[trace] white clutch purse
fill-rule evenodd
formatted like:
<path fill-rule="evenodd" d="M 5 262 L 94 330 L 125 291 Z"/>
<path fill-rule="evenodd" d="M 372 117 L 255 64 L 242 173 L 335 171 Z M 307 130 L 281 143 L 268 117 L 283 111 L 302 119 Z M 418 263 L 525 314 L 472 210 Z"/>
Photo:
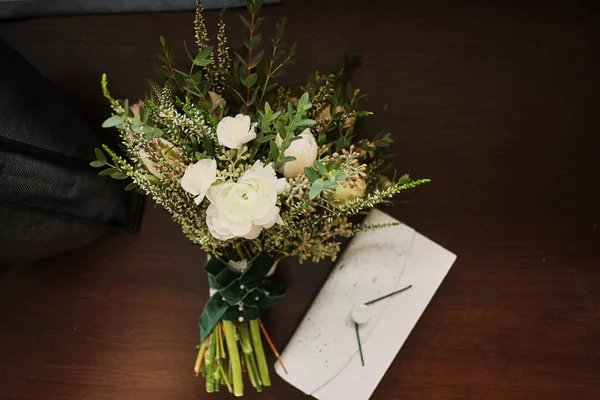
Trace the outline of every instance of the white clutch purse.
<path fill-rule="evenodd" d="M 287 374 L 278 363 L 274 369 L 285 380 L 305 393 L 321 400 L 365 400 L 370 397 L 415 325 L 455 260 L 457 256 L 405 225 L 358 233 L 340 258 L 303 320 L 281 355 L 282 362 L 286 366 Z M 379 210 L 372 210 L 365 220 L 365 225 L 398 222 Z M 351 314 L 357 307 L 409 286 L 407 290 L 374 302 L 361 308 L 368 321 L 357 325 Z M 359 338 L 362 349 L 359 353 Z"/>

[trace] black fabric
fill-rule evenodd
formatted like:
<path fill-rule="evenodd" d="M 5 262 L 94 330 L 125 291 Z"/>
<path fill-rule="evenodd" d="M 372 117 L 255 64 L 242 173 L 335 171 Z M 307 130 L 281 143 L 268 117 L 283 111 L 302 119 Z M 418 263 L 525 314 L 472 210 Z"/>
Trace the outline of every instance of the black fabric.
<path fill-rule="evenodd" d="M 94 148 L 101 144 L 95 132 L 68 105 L 56 89 L 16 52 L 0 39 L 0 53 L 3 61 L 0 65 L 0 274 L 10 266 L 27 263 L 86 245 L 108 232 L 134 231 L 138 225 L 144 197 L 123 190 L 125 183 L 96 175 L 98 171 L 88 165 L 94 157 Z"/>
<path fill-rule="evenodd" d="M 143 12 L 186 11 L 195 10 L 196 0 L 51 0 L 30 0 L 4 1 L 0 0 L 0 19 L 11 19 L 83 14 L 108 13 Z M 203 9 L 217 9 L 246 7 L 246 0 L 203 0 Z M 264 0 L 264 4 L 278 4 L 281 0 Z"/>

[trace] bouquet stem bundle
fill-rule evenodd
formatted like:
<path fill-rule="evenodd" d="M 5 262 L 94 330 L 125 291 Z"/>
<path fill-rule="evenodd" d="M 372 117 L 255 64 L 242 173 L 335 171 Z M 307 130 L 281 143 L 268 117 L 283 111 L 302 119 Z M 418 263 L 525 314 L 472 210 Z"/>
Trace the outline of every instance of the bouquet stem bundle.
<path fill-rule="evenodd" d="M 261 392 L 263 387 L 271 386 L 271 380 L 262 341 L 262 331 L 278 358 L 278 354 L 259 319 L 254 319 L 249 321 L 237 322 L 225 320 L 219 321 L 212 332 L 199 347 L 198 354 L 194 368 L 197 376 L 202 375 L 205 379 L 207 393 L 218 392 L 221 386 L 225 386 L 229 392 L 237 396 L 242 396 L 244 391 L 243 371 L 246 371 L 250 382 L 257 392 Z"/>

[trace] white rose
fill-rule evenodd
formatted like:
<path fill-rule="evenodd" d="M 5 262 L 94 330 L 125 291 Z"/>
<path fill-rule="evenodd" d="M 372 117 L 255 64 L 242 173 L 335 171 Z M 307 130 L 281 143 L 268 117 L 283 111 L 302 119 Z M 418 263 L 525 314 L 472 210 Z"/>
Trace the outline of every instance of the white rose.
<path fill-rule="evenodd" d="M 212 103 L 212 108 L 213 110 L 217 108 L 223 108 L 226 106 L 226 102 L 224 98 L 220 95 L 215 92 L 211 91 L 208 92 Z"/>
<path fill-rule="evenodd" d="M 361 198 L 365 195 L 366 191 L 366 184 L 364 180 L 359 178 L 352 186 L 348 185 L 345 187 L 340 184 L 335 190 L 334 195 L 335 199 L 340 202 L 344 202 L 356 199 Z"/>
<path fill-rule="evenodd" d="M 217 131 L 218 143 L 223 146 L 233 149 L 239 148 L 242 145 L 256 138 L 256 134 L 254 126 L 251 122 L 250 117 L 239 113 L 235 118 L 231 117 L 223 117 L 217 126 Z"/>
<path fill-rule="evenodd" d="M 154 139 L 156 145 L 160 147 L 163 158 L 166 163 L 168 158 L 175 158 L 179 156 L 180 152 L 172 143 L 167 140 L 162 138 L 157 138 L 159 139 Z M 149 154 L 144 150 L 140 150 L 139 155 L 142 162 L 146 167 L 150 173 L 160 179 L 163 179 L 163 175 L 156 166 Z"/>
<path fill-rule="evenodd" d="M 207 192 L 216 179 L 217 164 L 215 160 L 207 158 L 208 159 L 203 159 L 187 167 L 183 176 L 181 179 L 181 185 L 184 190 L 193 195 L 196 196 L 194 200 L 196 204 L 200 204 L 204 198 Z"/>
<path fill-rule="evenodd" d="M 246 171 L 237 182 L 229 182 L 213 186 L 208 190 L 207 197 L 211 203 L 207 210 L 207 225 L 212 235 L 217 239 L 225 240 L 237 237 L 243 237 L 247 239 L 254 239 L 259 236 L 262 230 L 271 228 L 275 223 L 283 224 L 280 214 L 280 209 L 277 205 L 277 195 L 285 190 L 287 183 L 284 178 L 278 179 L 271 164 L 264 166 L 262 161 L 257 161 L 250 170 Z"/>
<path fill-rule="evenodd" d="M 290 179 L 295 178 L 304 172 L 304 167 L 312 167 L 317 157 L 318 150 L 318 146 L 309 128 L 307 128 L 299 135 L 301 139 L 294 140 L 285 151 L 284 156 L 292 156 L 296 158 L 294 161 L 286 162 L 283 166 L 280 172 L 287 178 Z M 278 134 L 275 139 L 277 145 L 281 147 L 282 140 Z"/>

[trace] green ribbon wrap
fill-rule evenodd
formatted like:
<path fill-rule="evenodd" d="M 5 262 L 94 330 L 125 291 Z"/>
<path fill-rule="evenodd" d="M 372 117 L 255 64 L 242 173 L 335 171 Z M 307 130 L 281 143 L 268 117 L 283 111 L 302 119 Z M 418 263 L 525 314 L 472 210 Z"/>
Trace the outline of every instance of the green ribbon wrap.
<path fill-rule="evenodd" d="M 203 266 L 208 275 L 210 288 L 215 291 L 206 304 L 199 320 L 199 324 L 202 343 L 214 329 L 219 320 L 239 320 L 241 316 L 245 320 L 257 319 L 260 315 L 262 310 L 273 307 L 278 304 L 286 292 L 286 286 L 267 275 L 275 263 L 275 259 L 264 253 L 260 253 L 253 259 L 249 261 L 246 269 L 242 272 L 235 269 L 226 262 L 214 256 Z"/>

